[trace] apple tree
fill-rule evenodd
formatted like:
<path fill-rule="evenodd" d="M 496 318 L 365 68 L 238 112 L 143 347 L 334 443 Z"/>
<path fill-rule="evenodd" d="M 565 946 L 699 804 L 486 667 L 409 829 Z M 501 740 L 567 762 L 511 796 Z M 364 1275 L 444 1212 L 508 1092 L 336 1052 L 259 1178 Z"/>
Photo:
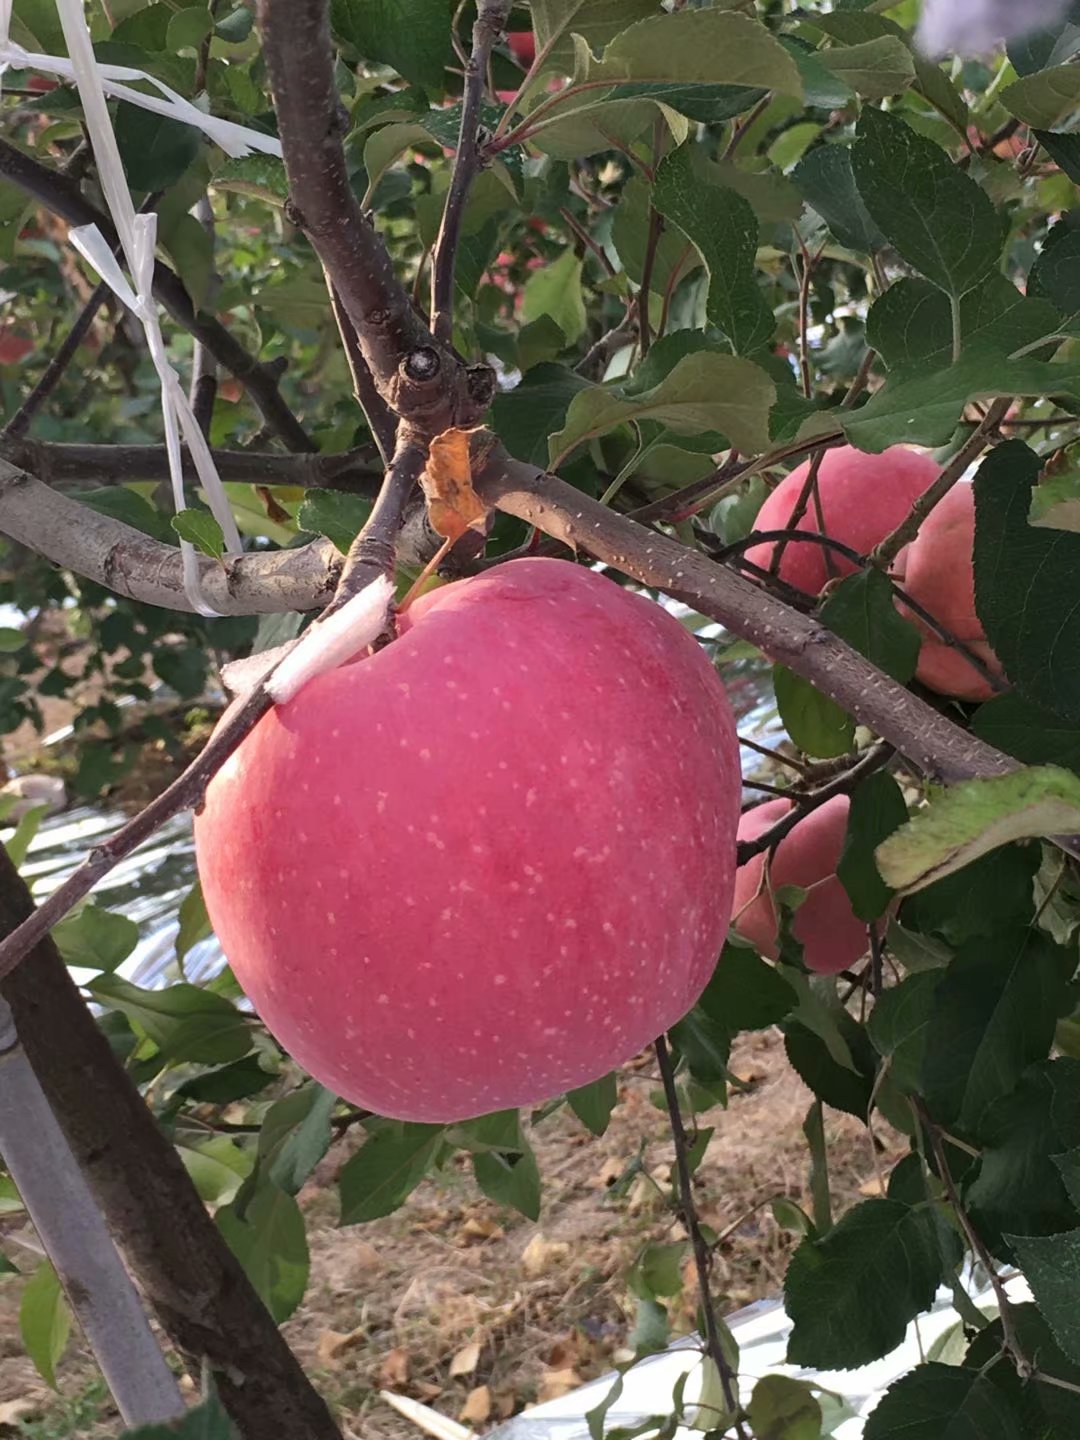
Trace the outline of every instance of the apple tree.
<path fill-rule="evenodd" d="M 1080 1434 L 1080 956 L 1079 210 L 1080 6 L 927 1 L 629 0 L 210 0 L 15 0 L 4 56 L 0 189 L 3 599 L 26 619 L 0 635 L 0 731 L 43 722 L 41 700 L 94 680 L 76 713 L 78 793 L 107 796 L 151 743 L 172 747 L 178 775 L 45 896 L 19 877 L 19 833 L 0 862 L 0 993 L 74 1162 L 168 1342 L 212 1392 L 184 1433 L 332 1440 L 340 1425 L 277 1329 L 303 1301 L 310 1263 L 298 1192 L 337 1136 L 363 1137 L 340 1172 L 341 1223 L 359 1226 L 390 1213 L 464 1153 L 482 1193 L 535 1219 L 545 1188 L 529 1136 L 561 1105 L 600 1135 L 618 1098 L 617 1070 L 648 1044 L 676 1147 L 667 1195 L 698 1285 L 703 1390 L 674 1396 L 651 1428 L 669 1435 L 682 1423 L 741 1440 L 811 1440 L 847 1418 L 817 1376 L 881 1360 L 945 1288 L 959 1317 L 948 1344 L 894 1384 L 864 1424 L 867 1440 Z M 735 1037 L 776 1027 L 806 1092 L 810 1204 L 777 1208 L 794 1241 L 784 1289 L 793 1375 L 747 1378 L 709 1274 L 719 1237 L 699 1219 L 695 1168 L 722 1141 Z M 95 884 L 168 819 L 192 810 L 202 880 L 181 905 L 175 981 L 146 990 L 117 973 L 135 943 L 130 922 L 89 898 Z M 904 1148 L 873 1196 L 837 1213 L 823 1119 L 832 1107 Z M 127 710 L 161 683 L 184 705 L 214 695 L 224 714 L 194 758 L 168 719 Z M 669 1266 L 634 1270 L 640 1354 L 668 1342 Z M 46 1232 L 46 1326 L 87 1301 Z M 215 925 L 229 966 L 206 986 L 184 979 L 183 954 Z M 749 684 L 779 719 L 781 741 L 735 735 Z M 83 674 L 61 664 L 53 636 L 61 619 L 89 641 Z M 241 1179 L 227 1191 L 196 1183 L 212 1145 Z"/>

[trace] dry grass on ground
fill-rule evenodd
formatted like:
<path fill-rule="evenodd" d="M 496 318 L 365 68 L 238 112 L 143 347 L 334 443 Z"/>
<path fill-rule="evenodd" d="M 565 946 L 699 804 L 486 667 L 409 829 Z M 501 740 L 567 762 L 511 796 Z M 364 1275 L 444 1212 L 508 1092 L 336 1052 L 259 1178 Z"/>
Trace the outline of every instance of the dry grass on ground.
<path fill-rule="evenodd" d="M 309 1221 L 313 1271 L 305 1304 L 285 1328 L 303 1363 L 350 1429 L 370 1440 L 416 1440 L 418 1433 L 378 1398 L 380 1387 L 403 1391 L 457 1418 L 463 1413 L 480 1428 L 541 1399 L 553 1397 L 606 1370 L 625 1348 L 633 1323 L 633 1304 L 625 1288 L 625 1272 L 644 1243 L 682 1235 L 649 1175 L 665 1180 L 673 1157 L 665 1115 L 651 1104 L 656 1078 L 645 1060 L 626 1074 L 608 1133 L 596 1140 L 564 1111 L 552 1116 L 533 1133 L 545 1187 L 542 1214 L 536 1225 L 480 1197 L 466 1167 L 422 1185 L 398 1213 L 365 1226 L 339 1229 L 333 1175 L 346 1155 L 343 1145 L 331 1152 L 301 1196 Z M 779 1291 L 793 1239 L 774 1222 L 768 1202 L 777 1193 L 807 1203 L 807 1155 L 800 1129 L 811 1097 L 788 1066 L 776 1033 L 742 1037 L 732 1067 L 752 1087 L 706 1117 L 716 1133 L 698 1173 L 697 1196 L 703 1219 L 725 1238 L 713 1272 L 717 1305 L 726 1312 Z M 59 1368 L 60 1396 L 49 1396 L 21 1351 L 18 1330 L 19 1279 L 0 1278 L 0 1422 L 12 1403 L 26 1402 L 14 1432 L 38 1440 L 106 1440 L 120 1430 L 77 1335 Z M 873 1152 L 865 1129 L 851 1118 L 829 1112 L 827 1122 L 834 1203 L 840 1211 L 876 1184 Z M 690 1282 L 672 1309 L 675 1329 L 692 1329 L 696 1295 Z M 643 1170 L 626 1186 L 616 1183 L 640 1152 Z M 31 1251 L 8 1246 L 23 1269 L 33 1268 Z"/>

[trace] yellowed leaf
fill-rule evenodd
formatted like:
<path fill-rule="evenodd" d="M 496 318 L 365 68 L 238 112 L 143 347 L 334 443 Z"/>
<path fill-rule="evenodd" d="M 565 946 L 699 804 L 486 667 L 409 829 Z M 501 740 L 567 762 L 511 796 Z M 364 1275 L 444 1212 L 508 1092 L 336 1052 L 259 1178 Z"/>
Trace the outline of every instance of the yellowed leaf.
<path fill-rule="evenodd" d="M 472 1389 L 466 1398 L 458 1417 L 462 1422 L 483 1423 L 489 1419 L 492 1412 L 493 1403 L 490 1388 L 485 1384 Z"/>
<path fill-rule="evenodd" d="M 580 1387 L 583 1382 L 577 1371 L 572 1366 L 562 1369 L 545 1371 L 541 1378 L 538 1390 L 538 1399 L 540 1403 L 559 1398 Z"/>
<path fill-rule="evenodd" d="M 389 1389 L 405 1385 L 408 1380 L 410 1360 L 409 1353 L 402 1347 L 395 1347 L 384 1356 L 380 1364 L 378 1375 L 379 1387 Z"/>
<path fill-rule="evenodd" d="M 481 1344 L 475 1341 L 466 1345 L 456 1353 L 450 1363 L 449 1372 L 451 1377 L 460 1377 L 473 1373 L 478 1366 L 481 1350 Z"/>
<path fill-rule="evenodd" d="M 484 1216 L 469 1216 L 460 1228 L 459 1237 L 464 1244 L 482 1243 L 489 1240 L 502 1238 L 504 1233 L 502 1227 L 492 1218 Z"/>
<path fill-rule="evenodd" d="M 0 1425 L 13 1425 L 19 1420 L 41 1409 L 41 1399 L 27 1395 L 0 1403 Z"/>
<path fill-rule="evenodd" d="M 550 1241 L 538 1233 L 529 1242 L 522 1254 L 521 1261 L 522 1269 L 528 1278 L 537 1278 L 563 1262 L 570 1253 L 570 1246 L 567 1242 Z"/>
<path fill-rule="evenodd" d="M 882 1177 L 878 1176 L 872 1176 L 860 1184 L 859 1189 L 859 1193 L 865 1196 L 880 1196 L 886 1194 L 886 1189 Z"/>
<path fill-rule="evenodd" d="M 469 528 L 486 533 L 489 511 L 473 489 L 470 450 L 470 432 L 450 428 L 433 438 L 430 447 L 427 465 L 421 477 L 421 484 L 427 501 L 429 518 L 436 532 L 448 540 L 457 540 Z"/>
<path fill-rule="evenodd" d="M 349 1332 L 337 1332 L 329 1329 L 321 1332 L 316 1345 L 316 1356 L 319 1364 L 324 1367 L 330 1367 L 338 1363 L 345 1352 L 359 1344 L 366 1338 L 366 1329 L 361 1325 Z"/>

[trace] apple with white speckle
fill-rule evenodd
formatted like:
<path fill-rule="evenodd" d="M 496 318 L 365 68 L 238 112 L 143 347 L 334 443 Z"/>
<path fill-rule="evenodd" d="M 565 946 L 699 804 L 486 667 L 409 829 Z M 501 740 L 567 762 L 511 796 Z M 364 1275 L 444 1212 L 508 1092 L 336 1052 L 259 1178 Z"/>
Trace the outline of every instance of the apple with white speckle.
<path fill-rule="evenodd" d="M 309 1073 L 349 1101 L 395 1118 L 441 1123 L 540 1101 L 588 1083 L 628 1060 L 691 1008 L 711 974 L 731 918 L 741 777 L 733 718 L 721 681 L 692 636 L 660 607 L 588 569 L 564 561 L 524 558 L 429 593 L 401 617 L 395 643 L 310 681 L 293 700 L 266 715 L 214 778 L 195 826 L 199 870 L 210 916 L 234 972 L 270 1031 Z"/>

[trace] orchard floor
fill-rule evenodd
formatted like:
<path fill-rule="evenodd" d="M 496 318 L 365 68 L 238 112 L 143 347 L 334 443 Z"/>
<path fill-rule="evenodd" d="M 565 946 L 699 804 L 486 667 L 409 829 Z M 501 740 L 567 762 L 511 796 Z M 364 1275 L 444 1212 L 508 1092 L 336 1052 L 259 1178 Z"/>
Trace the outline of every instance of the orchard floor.
<path fill-rule="evenodd" d="M 533 1131 L 545 1188 L 539 1224 L 504 1211 L 479 1195 L 466 1168 L 421 1186 L 397 1214 L 365 1226 L 338 1229 L 334 1175 L 349 1150 L 348 1138 L 333 1149 L 301 1196 L 309 1221 L 313 1268 L 306 1302 L 286 1326 L 288 1338 L 317 1384 L 339 1411 L 346 1433 L 369 1440 L 415 1440 L 419 1433 L 378 1397 L 380 1387 L 402 1391 L 481 1428 L 536 1401 L 564 1393 L 622 1358 L 635 1321 L 625 1271 L 645 1242 L 682 1237 L 649 1175 L 665 1178 L 673 1158 L 665 1116 L 650 1103 L 657 1079 L 645 1057 L 624 1075 L 619 1102 L 605 1137 L 594 1139 L 568 1114 L 558 1112 Z M 706 1117 L 716 1131 L 698 1174 L 697 1197 L 703 1220 L 724 1236 L 713 1275 L 717 1305 L 726 1312 L 779 1291 L 793 1238 L 777 1226 L 768 1201 L 781 1194 L 807 1204 L 807 1154 L 801 1131 L 810 1095 L 787 1065 L 777 1033 L 743 1037 L 734 1051 L 733 1070 L 751 1087 Z M 111 1440 L 121 1429 L 77 1333 L 57 1368 L 59 1395 L 47 1391 L 22 1351 L 17 1320 L 22 1280 L 0 1276 L 0 1432 L 43 1440 Z M 827 1112 L 833 1205 L 839 1211 L 878 1186 L 872 1147 L 865 1129 L 849 1117 Z M 33 1237 L 8 1220 L 5 1247 L 24 1271 L 34 1268 Z M 688 1272 L 682 1298 L 671 1305 L 675 1330 L 693 1328 L 694 1290 Z M 618 1183 L 640 1155 L 640 1170 L 629 1182 Z"/>

